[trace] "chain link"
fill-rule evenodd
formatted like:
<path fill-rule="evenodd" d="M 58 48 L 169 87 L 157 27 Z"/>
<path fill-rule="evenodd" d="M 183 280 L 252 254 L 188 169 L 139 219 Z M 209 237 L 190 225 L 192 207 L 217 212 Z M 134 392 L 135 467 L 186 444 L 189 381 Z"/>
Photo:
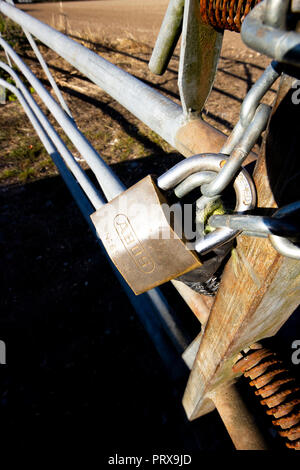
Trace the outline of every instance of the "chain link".
<path fill-rule="evenodd" d="M 242 178 L 242 165 L 261 134 L 266 128 L 272 108 L 260 102 L 281 74 L 282 70 L 282 65 L 273 60 L 247 94 L 241 106 L 239 120 L 221 150 L 219 154 L 204 154 L 191 157 L 176 165 L 157 179 L 158 186 L 162 189 L 174 188 L 175 195 L 180 198 L 200 186 L 202 196 L 196 201 L 196 223 L 200 238 L 196 241 L 195 248 L 198 253 L 204 254 L 226 243 L 242 232 L 247 235 L 268 237 L 275 249 L 282 254 L 300 260 L 300 248 L 285 237 L 292 237 L 295 241 L 299 235 L 299 226 L 287 223 L 282 214 L 286 216 L 288 209 L 292 215 L 298 209 L 299 201 L 279 211 L 271 218 L 264 218 L 256 216 L 242 215 L 240 214 L 254 207 L 255 197 L 254 185 L 248 192 L 252 196 L 242 196 L 249 199 L 248 204 L 244 208 L 237 205 L 235 210 L 238 214 L 213 216 L 209 218 L 209 225 L 215 228 L 214 232 L 204 235 L 203 214 L 207 214 L 221 196 L 226 187 L 233 182 L 238 185 L 238 181 Z M 239 183 L 247 187 L 251 178 L 243 171 L 244 181 Z M 242 186 L 237 186 L 240 190 Z"/>

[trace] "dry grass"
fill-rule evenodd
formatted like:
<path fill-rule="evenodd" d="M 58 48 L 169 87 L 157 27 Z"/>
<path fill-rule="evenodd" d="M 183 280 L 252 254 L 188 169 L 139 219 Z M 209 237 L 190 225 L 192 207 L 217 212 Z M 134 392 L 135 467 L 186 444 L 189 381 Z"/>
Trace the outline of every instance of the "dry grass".
<path fill-rule="evenodd" d="M 69 64 L 43 45 L 38 44 L 70 108 L 78 126 L 94 147 L 109 164 L 126 160 L 149 156 L 156 152 L 172 152 L 171 147 L 161 138 L 137 120 L 119 105 L 112 100 L 95 85 L 90 82 Z M 2 106 L 2 112 L 0 116 L 0 186 L 15 183 L 22 183 L 55 174 L 56 170 L 53 164 L 32 128 L 24 112 L 14 96 L 7 96 L 7 103 Z M 72 29 L 64 15 L 53 17 L 53 26 L 57 29 L 67 33 L 77 41 L 121 67 L 143 79 L 146 71 L 141 70 L 141 64 L 144 66 L 151 51 L 149 46 L 138 42 L 133 38 L 117 39 L 113 41 L 105 40 L 87 27 L 84 34 Z M 4 37 L 10 39 L 15 36 L 14 45 L 18 52 L 41 80 L 45 79 L 40 67 L 36 61 L 34 54 L 24 41 L 22 31 L 14 26 L 12 22 L 7 23 L 1 18 L 2 29 Z M 38 96 L 34 92 L 33 96 L 55 126 L 76 158 L 85 169 L 87 166 L 72 143 L 56 125 L 55 121 L 42 104 Z M 7 73 L 1 72 L 3 78 L 8 79 Z M 1 60 L 5 58 L 2 51 Z"/>

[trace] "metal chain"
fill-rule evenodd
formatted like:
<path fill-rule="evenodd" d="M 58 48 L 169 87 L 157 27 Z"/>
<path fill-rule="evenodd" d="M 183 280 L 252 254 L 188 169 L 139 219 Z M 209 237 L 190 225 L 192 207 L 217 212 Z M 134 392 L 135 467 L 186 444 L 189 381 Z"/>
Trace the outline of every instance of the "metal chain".
<path fill-rule="evenodd" d="M 210 217 L 208 222 L 210 226 L 217 228 L 224 227 L 240 231 L 245 235 L 265 238 L 268 237 L 274 248 L 282 255 L 295 259 L 300 260 L 300 249 L 296 244 L 300 239 L 300 200 L 283 207 L 275 212 L 272 217 L 234 214 L 230 215 L 214 215 Z"/>
<path fill-rule="evenodd" d="M 261 104 L 262 99 L 281 74 L 282 70 L 282 65 L 273 60 L 247 94 L 241 107 L 239 120 L 221 150 L 219 154 L 205 154 L 193 156 L 176 165 L 158 178 L 157 184 L 162 189 L 169 189 L 173 188 L 178 198 L 182 197 L 197 187 L 200 187 L 202 195 L 196 202 L 197 210 L 196 220 L 199 237 L 195 244 L 195 250 L 200 254 L 204 254 L 228 242 L 242 232 L 247 235 L 268 237 L 275 249 L 282 254 L 300 260 L 300 248 L 285 237 L 293 237 L 294 242 L 299 235 L 299 226 L 285 220 L 287 213 L 289 217 L 299 210 L 297 202 L 283 208 L 271 218 L 265 218 L 240 214 L 253 208 L 255 204 L 255 189 L 251 187 L 249 174 L 242 169 L 242 165 L 261 134 L 266 128 L 272 108 L 265 104 Z M 209 218 L 208 224 L 216 229 L 204 236 L 203 213 L 209 213 L 210 209 L 220 197 L 226 187 L 233 182 L 238 186 L 237 197 L 240 196 L 239 190 L 248 186 L 248 190 L 242 197 L 249 203 L 242 207 L 237 204 L 235 211 L 239 214 L 227 215 L 217 215 Z"/>
<path fill-rule="evenodd" d="M 272 61 L 261 76 L 252 87 L 245 97 L 241 107 L 239 120 L 219 153 L 230 155 L 230 157 L 217 176 L 210 184 L 201 187 L 202 194 L 207 197 L 213 197 L 219 195 L 231 182 L 235 175 L 242 165 L 258 138 L 265 129 L 271 112 L 271 107 L 260 102 L 267 92 L 278 78 L 282 71 L 282 67 L 277 61 Z"/>
<path fill-rule="evenodd" d="M 271 107 L 260 102 L 270 88 L 281 74 L 281 67 L 276 61 L 272 61 L 261 76 L 246 95 L 241 107 L 239 120 L 219 153 L 230 155 L 227 160 L 223 160 L 221 169 L 214 179 L 208 184 L 201 184 L 201 191 L 202 195 L 197 202 L 197 218 L 201 220 L 204 207 L 212 207 L 215 202 L 221 195 L 227 186 L 232 183 L 238 173 L 241 169 L 242 165 L 261 134 L 266 128 L 271 112 Z M 224 227 L 201 237 L 196 243 L 195 248 L 197 252 L 202 254 L 228 241 L 230 235 L 230 231 L 228 227 Z M 235 237 L 241 232 L 238 230 L 232 230 L 231 235 Z M 204 234 L 204 227 L 199 226 Z"/>

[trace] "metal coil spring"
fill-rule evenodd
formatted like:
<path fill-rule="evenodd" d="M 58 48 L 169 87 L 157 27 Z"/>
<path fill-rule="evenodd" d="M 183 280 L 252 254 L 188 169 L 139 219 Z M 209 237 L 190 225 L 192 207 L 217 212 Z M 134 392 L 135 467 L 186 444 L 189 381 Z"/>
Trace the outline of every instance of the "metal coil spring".
<path fill-rule="evenodd" d="M 292 377 L 283 363 L 273 351 L 263 348 L 254 351 L 250 349 L 246 356 L 241 359 L 234 365 L 233 370 L 236 373 L 243 373 L 245 377 L 250 378 L 250 385 L 256 388 L 255 394 L 261 398 L 260 403 L 268 408 L 266 411 L 267 414 L 274 417 L 271 424 L 282 429 L 277 433 L 285 439 L 285 446 L 290 449 L 300 450 L 300 387 L 295 382 L 295 378 Z"/>
<path fill-rule="evenodd" d="M 204 22 L 218 29 L 223 30 L 227 29 L 233 31 L 240 32 L 242 23 L 246 16 L 254 6 L 262 0 L 200 0 L 200 13 Z"/>

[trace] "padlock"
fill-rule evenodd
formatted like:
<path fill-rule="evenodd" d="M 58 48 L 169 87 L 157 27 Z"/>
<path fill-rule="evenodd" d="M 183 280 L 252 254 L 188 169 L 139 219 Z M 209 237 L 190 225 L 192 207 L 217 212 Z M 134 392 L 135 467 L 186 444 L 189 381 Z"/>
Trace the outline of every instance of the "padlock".
<path fill-rule="evenodd" d="M 96 211 L 91 217 L 100 238 L 111 259 L 131 288 L 138 295 L 201 266 L 201 262 L 195 252 L 187 248 L 183 233 L 177 233 L 182 225 L 175 214 L 171 222 L 168 210 L 169 206 L 165 197 L 155 184 L 154 180 L 151 176 L 147 176 Z"/>
<path fill-rule="evenodd" d="M 218 289 L 223 269 L 230 255 L 234 239 L 239 232 L 223 227 L 222 232 L 218 229 L 204 236 L 199 236 L 194 245 L 195 250 L 201 255 L 202 266 L 194 270 L 179 277 L 178 279 L 186 284 L 198 293 L 208 295 L 215 295 Z M 175 194 L 180 198 L 196 188 L 201 186 L 207 182 L 207 179 L 211 179 L 211 172 L 218 173 L 221 169 L 228 156 L 220 154 L 204 154 L 193 156 L 183 160 L 170 169 L 158 178 L 157 183 L 160 188 L 164 190 L 175 189 Z M 246 170 L 243 167 L 233 181 L 233 185 L 236 195 L 236 201 L 235 212 L 242 213 L 250 210 L 255 206 L 256 198 L 255 188 L 252 179 Z M 196 202 L 196 220 L 198 219 L 199 211 L 203 212 L 202 203 L 202 197 Z"/>

